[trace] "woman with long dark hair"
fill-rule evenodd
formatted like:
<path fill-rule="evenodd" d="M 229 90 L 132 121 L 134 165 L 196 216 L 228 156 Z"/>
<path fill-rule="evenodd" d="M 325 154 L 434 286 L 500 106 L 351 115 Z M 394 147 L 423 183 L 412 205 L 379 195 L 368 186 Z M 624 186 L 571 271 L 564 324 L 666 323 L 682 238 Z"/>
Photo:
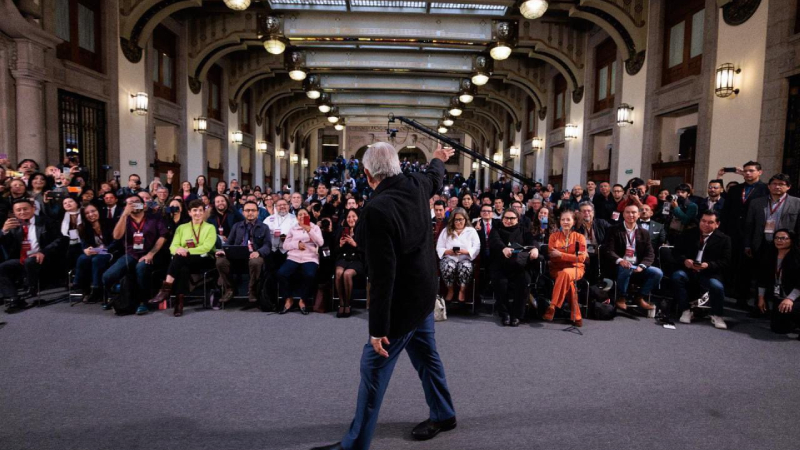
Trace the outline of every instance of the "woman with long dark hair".
<path fill-rule="evenodd" d="M 586 250 L 586 240 L 583 234 L 574 231 L 576 212 L 569 209 L 560 212 L 560 229 L 550 235 L 548 243 L 550 262 L 550 275 L 555 281 L 550 305 L 542 318 L 548 321 L 553 320 L 556 308 L 560 308 L 568 295 L 569 296 L 571 319 L 575 327 L 582 327 L 582 322 L 577 291 L 574 284 L 575 280 L 582 278 L 584 274 L 584 263 L 588 257 Z"/>
<path fill-rule="evenodd" d="M 360 214 L 357 209 L 349 209 L 345 218 L 344 222 L 337 232 L 334 241 L 335 245 L 334 249 L 336 258 L 335 267 L 335 283 L 339 298 L 339 309 L 335 317 L 350 317 L 351 311 L 350 303 L 352 298 L 353 280 L 356 276 L 365 274 L 363 253 L 354 239 L 354 232 Z"/>
<path fill-rule="evenodd" d="M 758 308 L 762 313 L 766 313 L 769 302 L 772 309 L 771 320 L 771 328 L 775 333 L 784 334 L 789 333 L 800 324 L 800 304 L 796 301 L 800 296 L 800 280 L 798 276 L 800 272 L 800 251 L 798 247 L 797 236 L 791 231 L 787 229 L 781 229 L 774 232 L 772 244 L 765 248 L 761 256 L 758 278 Z"/>
<path fill-rule="evenodd" d="M 101 301 L 103 293 L 102 276 L 111 263 L 120 241 L 115 241 L 113 237 L 113 229 L 115 224 L 108 221 L 101 221 L 99 211 L 95 205 L 89 203 L 80 211 L 81 223 L 78 227 L 79 234 L 83 253 L 78 257 L 75 267 L 72 290 L 83 290 L 82 302 L 87 303 Z"/>
<path fill-rule="evenodd" d="M 533 234 L 524 232 L 519 223 L 519 214 L 513 209 L 509 208 L 502 213 L 501 220 L 501 226 L 495 226 L 490 233 L 489 242 L 491 258 L 492 283 L 503 326 L 518 326 L 522 317 L 529 293 L 530 274 L 527 269 L 528 261 L 538 258 L 538 249 L 534 248 L 530 250 L 525 260 L 519 255 L 526 256 L 519 248 L 533 246 Z M 509 297 L 513 297 L 513 304 L 509 301 Z"/>
<path fill-rule="evenodd" d="M 436 248 L 440 261 L 439 267 L 442 278 L 447 288 L 445 300 L 452 302 L 456 284 L 459 288 L 458 301 L 463 303 L 466 299 L 466 288 L 473 277 L 473 262 L 480 252 L 480 239 L 477 231 L 473 228 L 466 211 L 462 208 L 456 208 L 451 213 L 446 227 L 439 235 Z"/>
<path fill-rule="evenodd" d="M 203 175 L 199 175 L 196 179 L 193 191 L 197 198 L 201 198 L 203 194 L 204 195 L 210 195 L 210 190 L 207 184 L 207 178 Z"/>
<path fill-rule="evenodd" d="M 189 181 L 183 181 L 181 184 L 180 197 L 183 201 L 185 205 L 186 204 L 191 201 L 198 198 L 197 194 Z"/>
<path fill-rule="evenodd" d="M 475 199 L 471 193 L 467 192 L 460 197 L 459 206 L 464 209 L 467 213 L 469 217 L 470 221 L 480 217 L 480 206 L 476 204 Z"/>

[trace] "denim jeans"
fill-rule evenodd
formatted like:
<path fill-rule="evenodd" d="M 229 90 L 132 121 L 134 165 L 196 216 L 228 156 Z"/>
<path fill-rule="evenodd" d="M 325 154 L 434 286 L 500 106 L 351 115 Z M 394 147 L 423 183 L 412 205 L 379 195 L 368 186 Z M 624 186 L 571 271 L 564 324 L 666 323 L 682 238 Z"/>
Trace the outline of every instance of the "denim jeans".
<path fill-rule="evenodd" d="M 628 269 L 618 265 L 617 281 L 617 286 L 618 298 L 626 296 L 631 278 L 644 279 L 643 283 L 640 290 L 640 295 L 644 297 L 648 296 L 658 285 L 663 276 L 663 272 L 659 268 L 651 266 L 639 273 L 634 273 L 635 266 Z"/>
<path fill-rule="evenodd" d="M 111 266 L 105 273 L 102 278 L 104 287 L 110 290 L 130 272 L 135 270 L 136 277 L 139 290 L 138 295 L 140 301 L 144 301 L 149 297 L 151 290 L 151 284 L 152 265 L 144 262 L 140 262 L 134 257 L 130 255 L 124 255 Z"/>
<path fill-rule="evenodd" d="M 111 254 L 100 254 L 88 256 L 82 253 L 78 258 L 75 267 L 73 283 L 83 288 L 92 287 L 99 287 L 103 286 L 102 278 L 105 271 L 108 267 L 112 258 Z"/>
<path fill-rule="evenodd" d="M 675 293 L 678 304 L 678 312 L 680 313 L 689 308 L 688 293 L 688 284 L 692 281 L 696 281 L 702 289 L 709 291 L 709 297 L 711 305 L 711 314 L 719 316 L 723 316 L 723 306 L 725 297 L 724 286 L 720 280 L 693 271 L 689 272 L 682 270 L 675 271 L 671 278 L 675 285 Z"/>

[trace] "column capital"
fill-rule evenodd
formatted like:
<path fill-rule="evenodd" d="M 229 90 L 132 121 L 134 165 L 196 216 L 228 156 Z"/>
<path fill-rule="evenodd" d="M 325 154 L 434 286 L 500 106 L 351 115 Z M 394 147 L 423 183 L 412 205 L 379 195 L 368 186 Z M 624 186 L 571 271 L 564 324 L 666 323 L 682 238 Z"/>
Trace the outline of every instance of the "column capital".
<path fill-rule="evenodd" d="M 24 38 L 16 38 L 14 52 L 10 61 L 10 69 L 12 74 L 17 81 L 27 80 L 43 82 L 46 76 L 45 55 L 46 46 L 30 39 Z"/>

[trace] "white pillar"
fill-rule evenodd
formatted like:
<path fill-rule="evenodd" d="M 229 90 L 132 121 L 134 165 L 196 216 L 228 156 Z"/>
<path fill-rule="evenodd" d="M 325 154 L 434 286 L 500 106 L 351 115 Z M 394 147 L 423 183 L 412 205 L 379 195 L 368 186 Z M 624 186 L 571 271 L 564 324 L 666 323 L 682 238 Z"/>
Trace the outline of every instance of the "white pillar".
<path fill-rule="evenodd" d="M 255 125 L 254 142 L 256 146 L 255 158 L 251 163 L 251 171 L 253 175 L 253 179 L 252 183 L 253 187 L 258 186 L 267 187 L 262 185 L 264 182 L 264 154 L 258 151 L 258 143 L 263 141 L 260 139 L 263 135 L 263 125 Z"/>
<path fill-rule="evenodd" d="M 537 181 L 546 184 L 545 175 L 545 168 L 546 162 L 545 158 L 547 153 L 547 122 L 546 118 L 543 120 L 539 120 L 537 116 L 537 133 L 536 137 L 542 138 L 542 148 L 538 150 L 535 150 L 535 169 L 533 177 Z"/>
<path fill-rule="evenodd" d="M 207 158 L 203 150 L 203 134 L 194 131 L 194 119 L 203 116 L 202 99 L 202 94 L 193 94 L 191 90 L 187 90 L 186 117 L 187 157 L 182 161 L 182 165 L 185 171 L 181 178 L 190 181 L 193 185 L 195 179 L 200 175 L 205 175 L 206 164 Z"/>
<path fill-rule="evenodd" d="M 514 158 L 514 162 L 513 167 L 516 172 L 521 172 L 522 166 L 522 157 L 523 159 L 522 150 L 522 142 L 523 140 L 522 135 L 524 131 L 521 127 L 519 131 L 515 131 L 513 137 L 513 141 L 512 146 L 515 146 L 519 150 L 519 155 Z"/>
<path fill-rule="evenodd" d="M 292 163 L 292 155 L 296 155 L 296 141 L 291 141 L 289 144 L 288 155 L 287 153 L 288 169 L 288 183 L 293 191 L 298 190 L 295 181 L 296 178 L 295 173 L 295 168 L 296 164 Z"/>
<path fill-rule="evenodd" d="M 271 137 L 274 145 L 273 178 L 273 190 L 276 191 L 281 189 L 281 158 L 278 156 L 281 149 L 281 140 L 274 127 L 272 127 L 269 131 Z M 275 114 L 271 112 L 271 117 L 269 123 L 271 124 L 275 123 Z"/>
<path fill-rule="evenodd" d="M 565 141 L 564 156 L 565 157 L 563 184 L 562 189 L 571 190 L 572 186 L 576 185 L 581 183 L 581 174 L 584 170 L 583 152 L 584 138 L 584 108 L 585 96 L 579 104 L 572 103 L 570 107 L 569 122 L 577 126 L 577 138 L 571 140 Z M 571 96 L 567 97 L 569 102 Z"/>
<path fill-rule="evenodd" d="M 227 126 L 227 145 L 223 149 L 227 148 L 228 156 L 228 173 L 223 175 L 227 180 L 229 184 L 232 179 L 239 179 L 241 167 L 240 158 L 240 153 L 241 145 L 233 142 L 233 132 L 240 130 L 239 125 L 239 114 L 230 111 L 230 109 L 227 105 L 223 105 L 228 115 Z"/>
<path fill-rule="evenodd" d="M 299 148 L 298 155 L 300 175 L 300 185 L 295 189 L 299 192 L 304 193 L 305 188 L 306 184 L 306 180 L 307 166 L 303 166 L 303 159 L 306 158 L 307 160 L 307 155 L 308 149 L 303 146 L 302 144 L 297 147 Z"/>
<path fill-rule="evenodd" d="M 16 119 L 17 161 L 27 158 L 33 159 L 39 164 L 43 171 L 46 164 L 46 145 L 44 95 L 44 86 L 43 81 L 46 74 L 44 56 L 45 46 L 29 39 L 15 39 L 16 53 L 12 58 L 12 68 L 11 73 L 15 80 L 16 88 Z"/>
<path fill-rule="evenodd" d="M 130 96 L 138 92 L 149 92 L 146 83 L 144 58 L 137 65 L 129 62 L 120 48 L 117 53 L 118 57 L 119 89 L 118 88 L 119 105 L 120 170 L 121 181 L 124 186 L 130 174 L 136 173 L 140 176 L 143 186 L 147 186 L 148 182 L 147 177 L 147 117 L 136 115 L 130 112 Z"/>

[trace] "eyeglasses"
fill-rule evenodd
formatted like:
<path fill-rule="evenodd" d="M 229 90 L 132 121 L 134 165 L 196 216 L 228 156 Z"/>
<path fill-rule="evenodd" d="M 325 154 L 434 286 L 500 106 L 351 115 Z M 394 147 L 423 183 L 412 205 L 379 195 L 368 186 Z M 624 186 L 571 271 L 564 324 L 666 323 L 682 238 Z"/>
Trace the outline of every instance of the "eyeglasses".
<path fill-rule="evenodd" d="M 463 218 L 453 218 L 454 222 L 465 222 L 465 219 Z"/>
<path fill-rule="evenodd" d="M 503 220 L 513 221 L 517 220 L 517 217 L 513 216 L 506 216 L 508 217 L 503 217 Z"/>
<path fill-rule="evenodd" d="M 244 209 L 244 212 L 255 212 L 253 213 L 259 212 L 255 209 Z"/>
<path fill-rule="evenodd" d="M 791 239 L 787 236 L 781 236 L 773 238 L 775 239 L 773 240 L 777 241 L 782 241 L 780 242 L 786 241 L 790 241 Z"/>

